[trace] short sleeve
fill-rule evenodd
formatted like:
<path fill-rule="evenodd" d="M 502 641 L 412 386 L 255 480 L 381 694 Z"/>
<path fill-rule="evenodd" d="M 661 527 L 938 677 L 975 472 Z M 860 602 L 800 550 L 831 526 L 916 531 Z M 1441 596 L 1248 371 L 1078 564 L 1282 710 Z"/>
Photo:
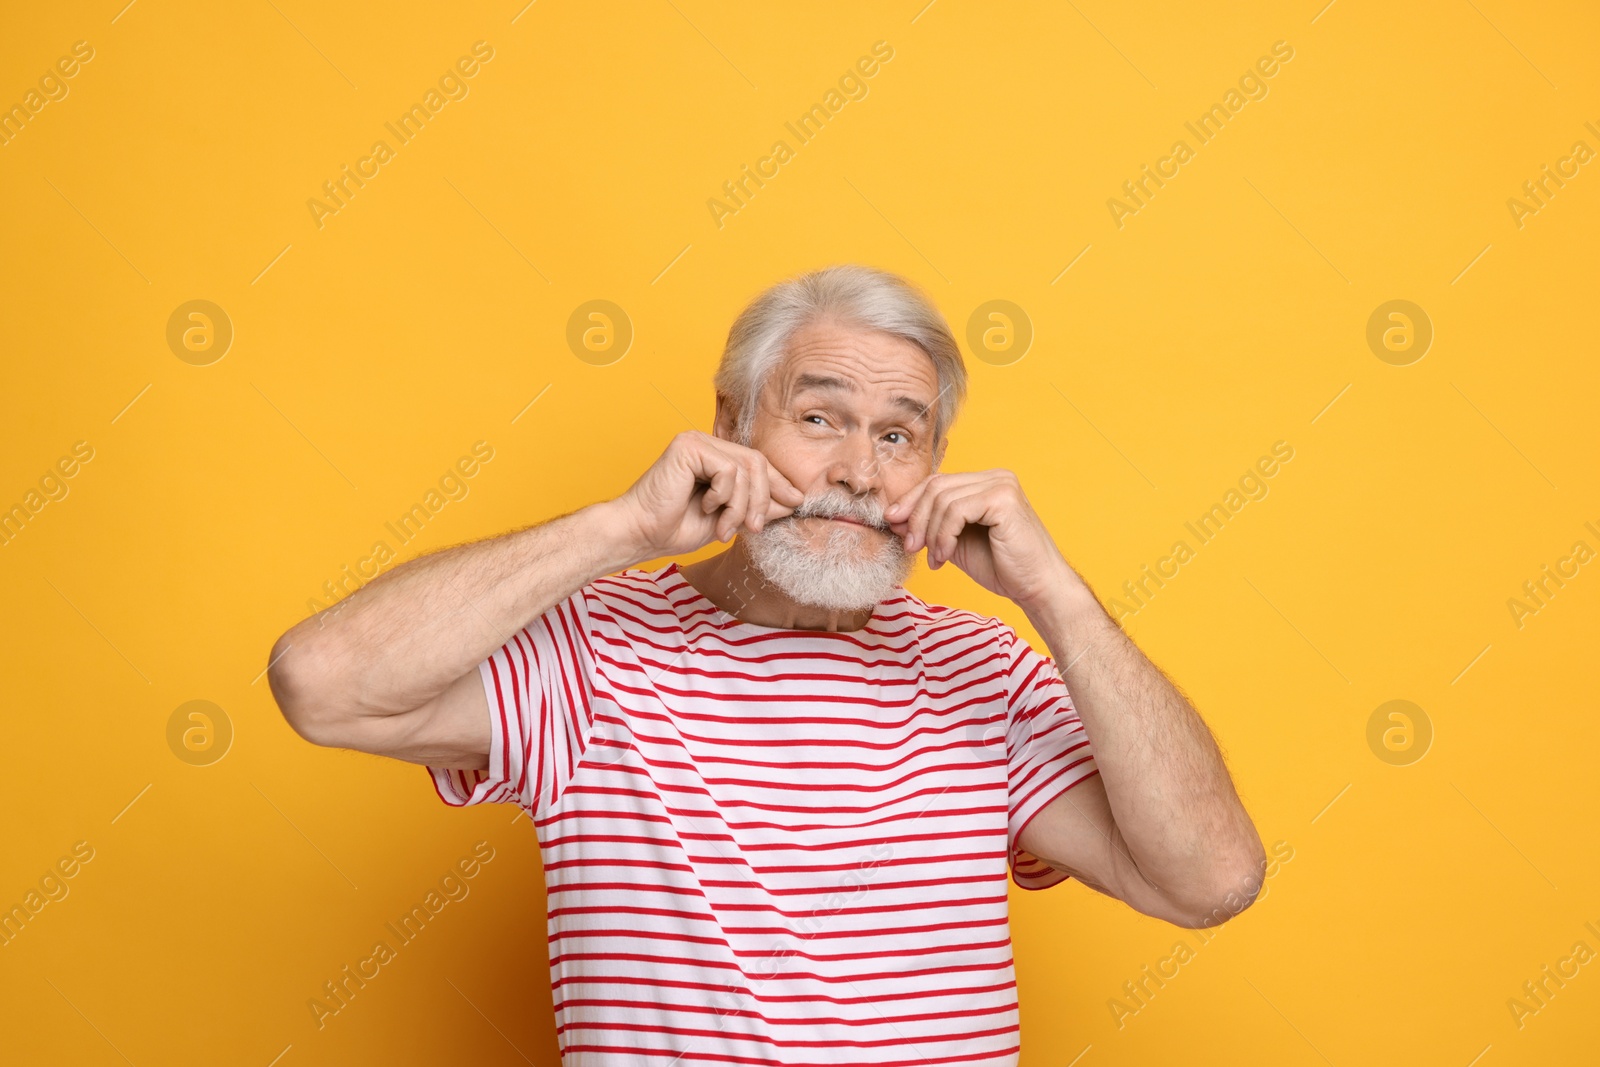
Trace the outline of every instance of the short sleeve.
<path fill-rule="evenodd" d="M 1057 797 L 1098 773 L 1091 743 L 1053 659 L 1034 650 L 1013 629 L 1002 624 L 1000 643 L 1006 652 L 1008 667 L 1007 689 L 1008 709 L 1007 744 L 1009 799 L 1008 831 L 1009 861 L 1014 881 L 1021 888 L 1035 890 L 1048 888 L 1071 877 L 1019 847 L 1020 835 L 1031 819 Z"/>
<path fill-rule="evenodd" d="M 455 807 L 485 803 L 514 803 L 536 819 L 561 795 L 579 760 L 592 718 L 591 699 L 594 664 L 587 586 L 550 608 L 477 665 L 486 696 L 491 729 L 489 764 L 487 771 L 427 767 L 442 802 Z"/>

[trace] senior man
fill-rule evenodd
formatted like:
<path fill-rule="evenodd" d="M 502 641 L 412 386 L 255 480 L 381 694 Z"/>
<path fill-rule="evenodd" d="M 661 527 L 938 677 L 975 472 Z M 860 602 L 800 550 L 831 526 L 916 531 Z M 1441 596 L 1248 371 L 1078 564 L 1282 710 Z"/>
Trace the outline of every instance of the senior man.
<path fill-rule="evenodd" d="M 1010 471 L 940 472 L 949 430 L 967 389 L 960 352 L 943 317 L 915 286 L 877 269 L 839 265 L 779 283 L 755 299 L 733 324 L 717 374 L 714 433 L 683 432 L 624 494 L 509 534 L 415 558 L 286 632 L 271 651 L 270 686 L 289 723 L 306 740 L 424 764 L 445 804 L 515 803 L 533 818 L 547 881 L 550 967 L 559 1046 L 566 1064 L 1016 1063 L 1021 1035 L 1007 909 L 1007 876 L 1034 891 L 1074 878 L 1145 913 L 1185 927 L 1214 926 L 1248 906 L 1262 885 L 1265 851 L 1198 713 L 1121 631 L 1056 546 Z M 1041 656 L 1003 620 L 924 601 L 902 586 L 923 548 L 933 569 L 950 562 L 1025 613 L 1051 652 Z M 638 566 L 732 539 L 726 550 L 690 565 Z"/>

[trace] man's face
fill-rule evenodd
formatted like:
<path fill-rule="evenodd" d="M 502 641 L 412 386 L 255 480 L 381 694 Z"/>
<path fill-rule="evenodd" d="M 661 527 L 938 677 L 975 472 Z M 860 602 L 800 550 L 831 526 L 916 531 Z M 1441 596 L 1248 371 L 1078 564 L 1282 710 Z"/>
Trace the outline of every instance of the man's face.
<path fill-rule="evenodd" d="M 767 523 L 759 533 L 742 535 L 753 563 L 764 576 L 798 602 L 851 610 L 869 608 L 888 596 L 910 573 L 914 557 L 905 553 L 903 540 L 884 523 L 883 510 L 935 470 L 943 450 L 932 441 L 939 391 L 933 360 L 916 345 L 888 334 L 822 322 L 796 333 L 784 361 L 768 380 L 756 414 L 749 446 L 758 450 L 807 497 L 792 516 Z M 732 412 L 723 421 L 731 437 Z"/>

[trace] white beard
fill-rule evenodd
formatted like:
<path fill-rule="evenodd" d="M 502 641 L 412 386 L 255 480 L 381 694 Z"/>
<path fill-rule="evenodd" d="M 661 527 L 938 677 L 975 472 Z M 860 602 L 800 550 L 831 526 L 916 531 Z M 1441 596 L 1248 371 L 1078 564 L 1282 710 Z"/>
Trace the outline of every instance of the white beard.
<path fill-rule="evenodd" d="M 917 556 L 905 552 L 903 539 L 887 529 L 880 507 L 870 500 L 855 500 L 839 491 L 806 499 L 791 516 L 767 522 L 758 533 L 743 535 L 750 561 L 766 580 L 798 603 L 836 610 L 866 610 L 891 597 L 910 574 Z M 813 549 L 810 534 L 796 521 L 816 516 L 853 518 L 885 532 L 877 532 L 831 523 L 825 542 Z"/>

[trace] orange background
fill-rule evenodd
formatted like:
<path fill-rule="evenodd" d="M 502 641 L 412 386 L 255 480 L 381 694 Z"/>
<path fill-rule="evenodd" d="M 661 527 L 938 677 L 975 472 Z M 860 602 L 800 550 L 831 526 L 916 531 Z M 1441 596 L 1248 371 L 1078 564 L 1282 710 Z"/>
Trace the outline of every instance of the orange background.
<path fill-rule="evenodd" d="M 111 1 L 14 12 L 0 44 L 0 105 L 20 104 L 79 40 L 93 50 L 0 145 L 5 420 L 0 507 L 25 509 L 0 548 L 9 753 L 0 906 L 22 904 L 79 841 L 93 854 L 0 950 L 0 1061 L 299 1065 L 473 1057 L 476 1063 L 555 1063 L 540 874 L 532 827 L 509 807 L 447 810 L 419 767 L 306 745 L 281 721 L 262 676 L 270 644 L 382 539 L 403 559 L 620 494 L 682 428 L 711 426 L 710 376 L 732 316 L 771 281 L 836 261 L 903 272 L 930 291 L 967 347 L 973 384 L 945 469 L 1013 468 L 1070 560 L 1107 600 L 1158 560 L 1280 440 L 1294 455 L 1125 625 L 1208 718 L 1265 841 L 1293 849 L 1256 906 L 1203 941 L 1075 884 L 1012 898 L 1026 1063 L 1549 1064 L 1591 1055 L 1600 1027 L 1600 968 L 1569 961 L 1565 986 L 1520 1020 L 1507 1003 L 1575 950 L 1600 951 L 1592 687 L 1600 576 L 1573 548 L 1600 549 L 1592 314 L 1600 177 L 1586 161 L 1532 214 L 1507 205 L 1582 142 L 1600 150 L 1596 11 L 1581 4 L 1245 5 L 831 5 L 466 3 L 448 9 Z M 483 840 L 494 854 L 428 928 L 320 1030 L 307 1003 Z M 333 215 L 306 206 L 480 40 L 494 55 Z M 881 40 L 894 52 L 807 144 L 785 130 Z M 634 335 L 621 355 L 570 349 L 568 318 L 597 298 L 619 306 Z M 1281 41 L 1294 52 L 1207 144 L 1186 130 Z M 1434 331 L 1426 352 L 1369 348 L 1368 318 L 1392 299 L 1416 304 Z M 405 545 L 386 531 L 481 440 L 494 451 Z M 1027 352 L 971 350 L 968 320 L 991 300 L 1009 300 L 1033 330 Z M 169 346 L 168 319 L 192 299 L 216 304 L 234 331 L 226 352 Z M 782 138 L 793 156 L 720 226 L 707 202 Z M 948 567 L 910 580 L 919 596 L 1027 622 Z M 1183 139 L 1193 154 L 1130 215 L 1107 205 Z M 1182 942 L 1193 956 L 1141 1003 L 1123 991 Z M 1548 564 L 1572 575 L 1532 613 L 1507 605 Z M 1369 720 L 1391 699 L 1414 704 L 1405 732 L 1369 744 Z M 186 750 L 178 708 L 199 699 L 221 711 Z M 93 452 L 67 479 L 47 477 L 79 441 Z"/>

